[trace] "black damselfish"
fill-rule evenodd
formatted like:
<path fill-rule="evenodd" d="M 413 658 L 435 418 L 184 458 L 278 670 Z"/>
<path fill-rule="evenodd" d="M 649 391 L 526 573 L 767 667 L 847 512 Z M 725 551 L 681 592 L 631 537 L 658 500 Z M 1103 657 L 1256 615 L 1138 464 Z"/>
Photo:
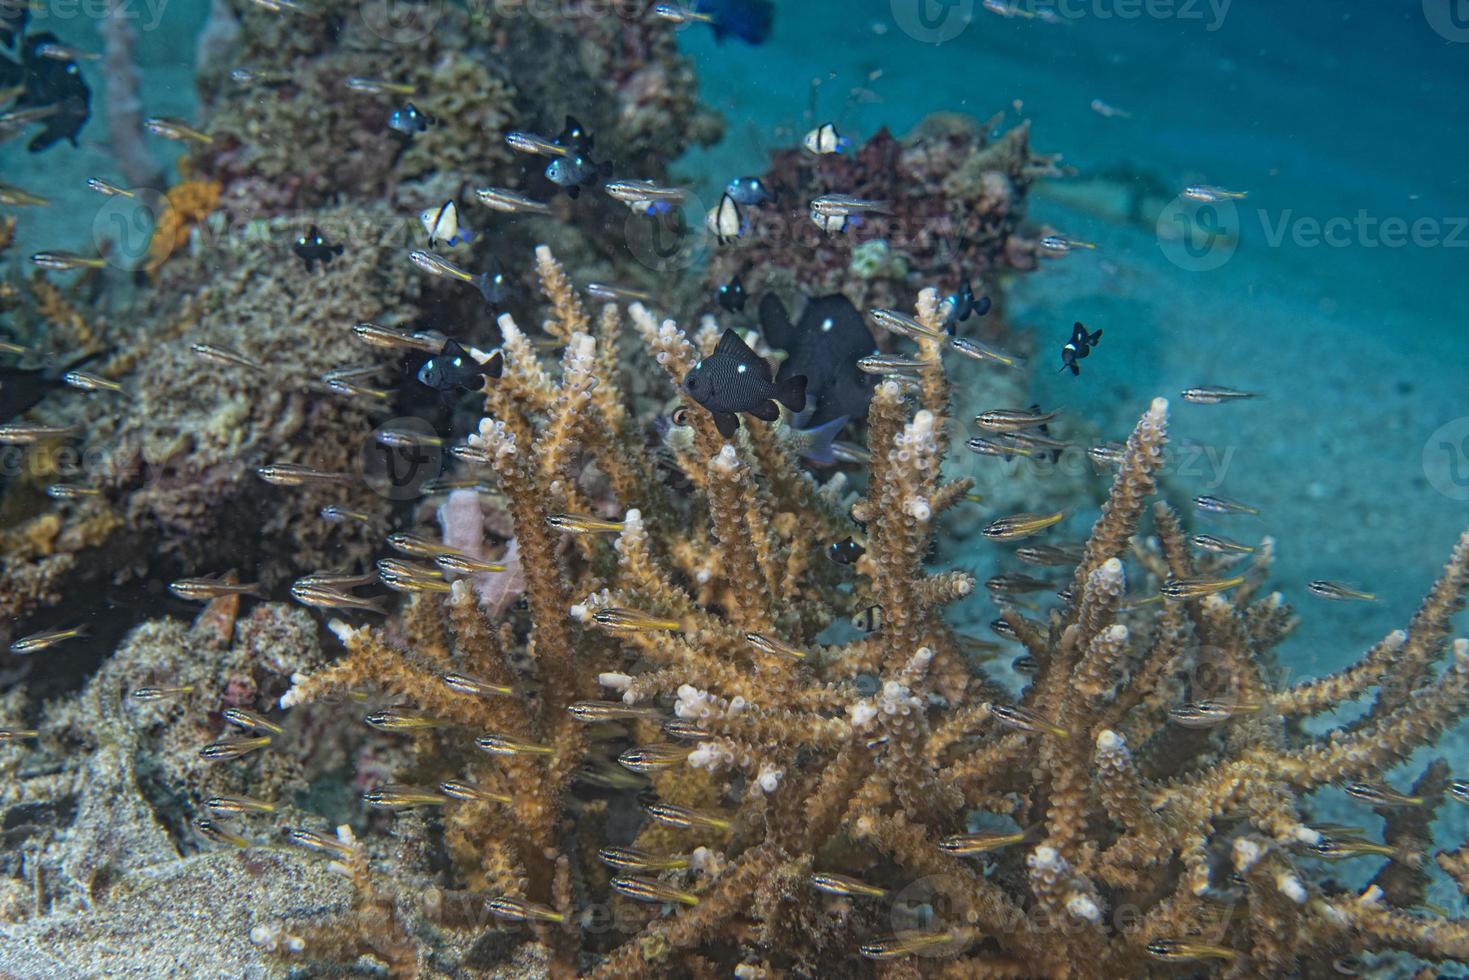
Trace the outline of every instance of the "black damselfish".
<path fill-rule="evenodd" d="M 726 438 L 732 437 L 739 427 L 738 413 L 746 413 L 764 421 L 776 421 L 779 417 L 778 401 L 793 412 L 801 411 L 806 401 L 807 377 L 798 375 L 773 382 L 768 363 L 757 355 L 734 330 L 726 329 L 713 353 L 700 361 L 685 375 L 683 389 L 712 415 L 719 433 Z"/>
<path fill-rule="evenodd" d="M 747 299 L 747 295 L 741 277 L 737 274 L 727 283 L 719 287 L 717 294 L 717 299 L 720 306 L 728 312 L 737 313 L 744 309 Z"/>
<path fill-rule="evenodd" d="M 768 294 L 761 300 L 760 317 L 764 337 L 772 347 L 785 350 L 789 355 L 778 370 L 777 381 L 800 374 L 807 378 L 806 396 L 814 402 L 813 414 L 805 422 L 815 427 L 843 415 L 853 419 L 866 417 L 876 377 L 858 370 L 856 361 L 876 351 L 877 346 L 863 316 L 844 295 L 836 294 L 809 300 L 798 323 L 792 324 L 784 304 L 773 294 Z"/>
<path fill-rule="evenodd" d="M 20 64 L 0 55 L 0 90 L 21 86 L 21 91 L 9 109 L 54 109 L 41 120 L 43 127 L 28 143 L 28 152 L 39 153 L 64 138 L 76 146 L 79 133 L 90 117 L 90 91 L 75 61 L 43 56 L 37 50 L 46 45 L 60 45 L 59 39 L 49 32 L 24 37 L 19 46 Z"/>
<path fill-rule="evenodd" d="M 1077 361 L 1090 353 L 1091 347 L 1098 343 L 1102 335 L 1101 329 L 1089 334 L 1083 323 L 1075 321 L 1071 338 L 1061 351 L 1062 365 L 1061 371 L 1070 370 L 1074 376 L 1079 376 L 1080 370 Z"/>
<path fill-rule="evenodd" d="M 308 272 L 314 271 L 315 263 L 319 261 L 325 265 L 329 264 L 333 258 L 342 254 L 345 246 L 339 244 L 329 244 L 316 226 L 312 225 L 306 234 L 298 238 L 292 246 L 295 253 L 304 263 Z"/>
<path fill-rule="evenodd" d="M 498 378 L 502 376 L 504 364 L 503 355 L 498 349 L 492 352 L 489 360 L 481 364 L 456 342 L 450 339 L 446 344 L 442 352 L 425 361 L 418 372 L 417 379 L 423 384 L 442 392 L 451 392 L 459 388 L 477 390 L 483 387 L 483 377 Z"/>
<path fill-rule="evenodd" d="M 966 275 L 957 292 L 946 299 L 948 310 L 944 325 L 950 336 L 956 335 L 958 323 L 966 320 L 972 315 L 983 317 L 988 313 L 991 307 L 991 301 L 988 295 L 975 299 L 970 280 Z"/>

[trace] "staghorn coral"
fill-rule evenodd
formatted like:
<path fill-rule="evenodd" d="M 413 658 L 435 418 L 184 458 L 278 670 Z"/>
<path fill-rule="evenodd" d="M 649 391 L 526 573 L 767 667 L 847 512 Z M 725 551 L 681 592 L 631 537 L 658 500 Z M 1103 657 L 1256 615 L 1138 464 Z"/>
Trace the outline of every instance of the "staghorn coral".
<path fill-rule="evenodd" d="M 491 971 L 509 955 L 483 943 L 484 903 L 523 925 L 551 975 L 865 975 L 875 968 L 954 977 L 1172 975 L 1177 960 L 1236 976 L 1317 973 L 1358 954 L 1399 951 L 1434 961 L 1469 957 L 1469 922 L 1414 911 L 1422 878 L 1394 875 L 1354 894 L 1315 872 L 1308 848 L 1328 842 L 1311 824 L 1309 792 L 1326 784 L 1377 777 L 1447 729 L 1469 698 L 1469 641 L 1454 641 L 1448 668 L 1438 669 L 1469 579 L 1469 532 L 1407 631 L 1392 634 L 1348 671 L 1281 689 L 1269 682 L 1269 652 L 1295 622 L 1281 595 L 1262 591 L 1271 549 L 1264 547 L 1233 592 L 1158 601 L 1158 587 L 1220 573 L 1188 551 L 1178 514 L 1153 499 L 1169 422 L 1166 402 L 1156 400 L 1139 421 L 1061 605 L 1040 622 L 1007 608 L 1003 621 L 1040 667 L 1019 697 L 973 676 L 941 611 L 974 591 L 968 574 L 924 567 L 932 535 L 969 484 L 942 478 L 949 394 L 938 341 L 919 341 L 920 379 L 911 392 L 885 382 L 873 398 L 868 485 L 854 500 L 841 474 L 819 483 L 799 468 L 770 425 L 750 421 L 727 443 L 692 402 L 687 436 L 669 447 L 688 490 L 661 481 L 621 389 L 622 310 L 584 311 L 548 250 L 537 260 L 553 315 L 545 326 L 563 348 L 559 372 L 545 364 L 512 317 L 502 317 L 507 370 L 485 390 L 487 415 L 469 445 L 507 500 L 526 589 L 526 614 L 488 616 L 469 581 L 419 586 L 398 623 L 383 629 L 331 623 L 348 652 L 331 666 L 297 676 L 280 703 L 293 709 L 364 685 L 434 725 L 411 735 L 413 764 L 399 776 L 429 791 L 381 787 L 372 798 L 399 811 L 391 875 L 372 875 L 354 837 L 331 846 L 360 895 L 354 916 L 278 952 L 294 958 L 373 955 L 397 975 Z M 674 384 L 716 339 L 708 329 L 692 337 L 636 305 L 628 312 L 645 351 Z M 1302 734 L 1298 721 L 1376 691 L 1376 703 L 1356 722 L 1319 741 Z M 818 556 L 822 546 L 865 526 L 867 547 L 852 579 Z M 616 514 L 616 534 L 559 536 L 546 519 L 559 512 Z M 1216 728 L 1178 732 L 1169 709 L 1209 699 L 1226 714 Z M 606 845 L 673 857 L 630 872 L 601 868 L 593 855 Z M 1423 820 L 1391 822 L 1388 839 L 1422 872 Z M 960 835 L 999 822 L 1028 829 L 971 858 Z M 858 877 L 836 897 L 813 888 L 814 872 Z M 918 320 L 936 325 L 936 292 L 919 294 Z M 843 621 L 859 610 L 872 631 L 853 637 Z M 1461 853 L 1436 860 L 1463 882 Z M 674 912 L 629 902 L 640 894 L 673 904 Z M 640 777 L 614 776 L 616 753 Z M 1437 768 L 1419 786 L 1427 794 L 1443 783 Z M 443 806 L 442 818 L 423 818 L 417 806 Z"/>

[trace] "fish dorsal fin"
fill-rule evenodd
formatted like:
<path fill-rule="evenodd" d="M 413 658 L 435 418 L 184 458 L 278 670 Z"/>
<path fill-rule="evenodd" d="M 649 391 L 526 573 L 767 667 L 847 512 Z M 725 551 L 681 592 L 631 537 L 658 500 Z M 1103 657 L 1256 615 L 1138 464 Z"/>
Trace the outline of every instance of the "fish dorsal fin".
<path fill-rule="evenodd" d="M 754 352 L 734 329 L 726 328 L 713 354 L 726 356 L 734 359 L 740 364 L 747 365 L 756 370 L 764 380 L 770 381 L 770 371 L 768 363 Z"/>

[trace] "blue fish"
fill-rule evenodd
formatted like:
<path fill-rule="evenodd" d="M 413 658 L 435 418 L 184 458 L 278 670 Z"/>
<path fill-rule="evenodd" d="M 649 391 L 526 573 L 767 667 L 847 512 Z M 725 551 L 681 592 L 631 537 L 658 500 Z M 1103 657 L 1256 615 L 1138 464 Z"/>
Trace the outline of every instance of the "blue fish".
<path fill-rule="evenodd" d="M 420 111 L 414 104 L 410 102 L 400 109 L 396 110 L 390 115 L 388 123 L 390 129 L 394 131 L 410 142 L 418 134 L 427 130 L 429 126 L 436 123 L 434 117 Z"/>

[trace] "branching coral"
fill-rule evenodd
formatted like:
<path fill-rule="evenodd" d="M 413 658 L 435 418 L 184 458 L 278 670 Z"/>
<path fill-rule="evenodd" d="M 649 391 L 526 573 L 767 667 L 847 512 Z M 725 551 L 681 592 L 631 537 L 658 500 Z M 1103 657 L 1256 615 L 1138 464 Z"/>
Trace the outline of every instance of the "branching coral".
<path fill-rule="evenodd" d="M 511 317 L 502 317 L 506 371 L 485 390 L 487 414 L 464 452 L 507 498 L 526 591 L 526 614 L 495 621 L 466 580 L 419 591 L 393 630 L 332 624 L 348 653 L 332 666 L 297 678 L 281 704 L 296 707 L 334 692 L 372 687 L 415 719 L 413 783 L 438 790 L 381 789 L 367 800 L 395 808 L 442 805 L 442 869 L 427 859 L 361 890 L 379 935 L 429 936 L 479 927 L 443 913 L 447 894 L 530 928 L 553 974 L 616 977 L 739 969 L 741 975 L 863 973 L 867 963 L 905 959 L 908 972 L 963 976 L 1113 976 L 1171 972 L 1174 962 L 1216 963 L 1234 975 L 1281 975 L 1361 952 L 1398 950 L 1434 960 L 1469 954 L 1469 923 L 1410 911 L 1423 886 L 1409 879 L 1351 894 L 1312 873 L 1310 847 L 1333 843 L 1309 824 L 1307 793 L 1328 783 L 1375 778 L 1447 728 L 1469 695 L 1469 641 L 1454 643 L 1449 668 L 1435 674 L 1469 575 L 1469 534 L 1413 623 L 1343 674 L 1276 690 L 1260 667 L 1294 620 L 1278 593 L 1260 594 L 1269 558 L 1258 559 L 1231 596 L 1201 586 L 1184 599 L 1157 598 L 1160 585 L 1216 576 L 1218 567 L 1189 553 L 1177 514 L 1152 503 L 1153 545 L 1140 540 L 1167 437 L 1168 405 L 1156 400 L 1139 421 L 1061 607 L 1041 623 L 1007 609 L 1003 619 L 1040 668 L 1020 697 L 972 676 L 941 610 L 973 592 L 971 577 L 924 567 L 935 529 L 968 486 L 942 477 L 949 399 L 939 340 L 919 340 L 917 385 L 881 384 L 872 400 L 866 492 L 853 500 L 842 476 L 817 483 L 777 438 L 777 425 L 750 421 L 728 442 L 691 402 L 686 437 L 669 443 L 687 493 L 661 483 L 624 397 L 618 363 L 623 311 L 585 312 L 549 251 L 537 256 L 563 358 L 554 372 Z M 647 353 L 675 385 L 715 339 L 712 330 L 692 336 L 635 304 L 628 313 Z M 1377 688 L 1379 702 L 1360 722 L 1319 742 L 1302 735 L 1296 721 Z M 851 579 L 819 556 L 824 544 L 865 528 L 866 550 Z M 1169 712 L 1187 701 L 1210 705 L 1214 728 L 1180 730 Z M 565 514 L 613 514 L 610 534 L 561 534 L 589 523 Z M 919 295 L 918 322 L 938 326 L 936 293 Z M 399 835 L 428 834 L 428 824 L 405 812 Z M 381 957 L 405 974 L 416 969 L 398 947 Z M 647 779 L 640 820 L 626 787 Z M 1422 838 L 1422 826 L 1398 824 L 1399 844 Z M 869 632 L 853 637 L 844 620 L 861 611 Z M 1002 818 L 1020 831 L 984 836 Z"/>

